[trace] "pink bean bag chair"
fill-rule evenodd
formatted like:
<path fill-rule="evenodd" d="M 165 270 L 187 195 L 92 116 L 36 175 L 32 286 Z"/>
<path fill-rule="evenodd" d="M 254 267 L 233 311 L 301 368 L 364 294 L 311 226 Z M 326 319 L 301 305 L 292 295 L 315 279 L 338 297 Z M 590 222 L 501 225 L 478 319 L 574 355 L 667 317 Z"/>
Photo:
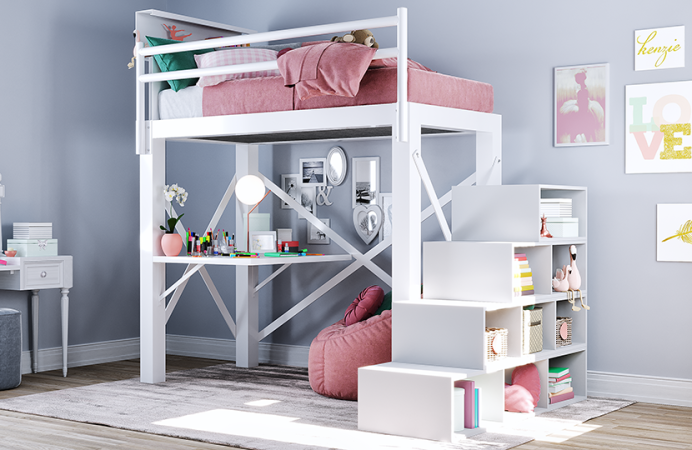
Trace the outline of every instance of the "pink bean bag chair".
<path fill-rule="evenodd" d="M 357 400 L 358 386 L 358 367 L 380 364 L 391 361 L 391 344 L 392 310 L 386 310 L 377 316 L 371 314 L 379 308 L 384 294 L 380 288 L 375 286 L 380 292 L 374 292 L 375 296 L 379 296 L 379 300 L 371 301 L 373 287 L 364 290 L 349 308 L 345 318 L 322 330 L 313 341 L 310 347 L 308 368 L 310 385 L 315 392 L 328 397 L 349 400 Z M 366 308 L 357 305 L 365 302 Z M 367 290 L 371 290 L 369 296 Z M 370 309 L 369 313 L 364 309 Z"/>

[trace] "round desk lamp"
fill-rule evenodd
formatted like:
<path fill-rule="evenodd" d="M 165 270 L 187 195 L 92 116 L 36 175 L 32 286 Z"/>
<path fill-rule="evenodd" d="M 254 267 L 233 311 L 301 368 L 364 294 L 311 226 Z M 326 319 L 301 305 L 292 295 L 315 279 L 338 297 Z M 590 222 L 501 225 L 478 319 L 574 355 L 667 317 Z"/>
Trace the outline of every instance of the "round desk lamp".
<path fill-rule="evenodd" d="M 247 233 L 246 248 L 248 252 L 250 251 L 249 234 L 249 216 L 257 207 L 261 201 L 272 191 L 265 192 L 265 186 L 263 181 L 258 177 L 254 175 L 246 175 L 241 178 L 238 181 L 235 188 L 235 193 L 238 200 L 247 205 L 255 205 L 248 213 L 247 218 Z"/>

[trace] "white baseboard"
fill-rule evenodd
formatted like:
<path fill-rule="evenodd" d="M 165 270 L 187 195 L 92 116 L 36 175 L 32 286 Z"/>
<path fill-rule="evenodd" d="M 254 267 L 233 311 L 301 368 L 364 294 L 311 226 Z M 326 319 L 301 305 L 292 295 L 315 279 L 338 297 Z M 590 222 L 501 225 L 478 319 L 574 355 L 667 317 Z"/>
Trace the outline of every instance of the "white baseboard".
<path fill-rule="evenodd" d="M 199 357 L 235 361 L 235 341 L 227 339 L 206 338 L 167 334 L 166 344 L 167 353 L 173 355 Z M 301 346 L 259 342 L 259 363 L 265 363 L 287 365 L 298 367 L 308 367 L 309 346 Z"/>
<path fill-rule="evenodd" d="M 140 353 L 139 344 L 139 338 L 126 339 L 109 341 L 95 343 L 72 345 L 68 346 L 68 368 L 138 358 Z M 54 347 L 56 348 L 40 349 L 38 353 L 38 372 L 60 369 L 63 367 L 62 356 L 62 347 Z M 21 368 L 22 374 L 31 373 L 31 351 L 22 352 Z"/>
<path fill-rule="evenodd" d="M 587 376 L 588 396 L 605 397 L 659 404 L 692 407 L 692 380 L 686 379 L 678 379 L 602 372 L 588 371 Z"/>
<path fill-rule="evenodd" d="M 87 344 L 73 345 L 68 346 L 68 368 L 139 358 L 140 352 L 140 343 L 139 338 L 134 338 Z M 167 354 L 235 361 L 235 341 L 226 339 L 205 338 L 175 335 L 167 335 Z M 259 343 L 259 362 L 266 363 L 288 365 L 298 367 L 307 367 L 309 347 L 279 344 Z M 40 349 L 38 356 L 38 372 L 62 369 L 62 347 Z M 22 374 L 31 373 L 31 351 L 22 351 L 21 370 Z"/>

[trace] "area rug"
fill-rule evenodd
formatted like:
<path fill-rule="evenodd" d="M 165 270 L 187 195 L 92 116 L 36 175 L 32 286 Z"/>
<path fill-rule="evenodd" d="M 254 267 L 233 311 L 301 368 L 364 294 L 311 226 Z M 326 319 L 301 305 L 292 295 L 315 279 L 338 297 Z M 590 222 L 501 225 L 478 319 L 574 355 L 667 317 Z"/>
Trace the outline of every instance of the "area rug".
<path fill-rule="evenodd" d="M 0 401 L 0 409 L 182 438 L 259 450 L 304 450 L 333 449 L 346 450 L 406 448 L 424 450 L 453 449 L 470 450 L 483 449 L 504 450 L 632 404 L 624 400 L 590 399 L 455 443 L 446 443 L 359 431 L 357 427 L 357 403 L 327 398 L 314 393 L 309 386 L 307 369 L 284 366 L 264 365 L 249 369 L 237 368 L 233 362 L 200 369 L 187 370 L 168 374 L 166 383 L 144 384 L 135 379 L 99 384 L 13 398 Z"/>

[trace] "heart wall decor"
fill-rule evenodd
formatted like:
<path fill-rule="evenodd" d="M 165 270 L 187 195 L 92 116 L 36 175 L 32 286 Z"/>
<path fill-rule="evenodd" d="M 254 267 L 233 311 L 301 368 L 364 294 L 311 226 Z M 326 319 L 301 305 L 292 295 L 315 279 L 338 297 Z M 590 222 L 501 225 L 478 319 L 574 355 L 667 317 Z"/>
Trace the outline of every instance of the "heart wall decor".
<path fill-rule="evenodd" d="M 353 223 L 358 234 L 366 244 L 370 244 L 372 241 L 378 234 L 382 224 L 383 213 L 380 207 L 376 205 L 358 205 L 353 211 Z"/>

